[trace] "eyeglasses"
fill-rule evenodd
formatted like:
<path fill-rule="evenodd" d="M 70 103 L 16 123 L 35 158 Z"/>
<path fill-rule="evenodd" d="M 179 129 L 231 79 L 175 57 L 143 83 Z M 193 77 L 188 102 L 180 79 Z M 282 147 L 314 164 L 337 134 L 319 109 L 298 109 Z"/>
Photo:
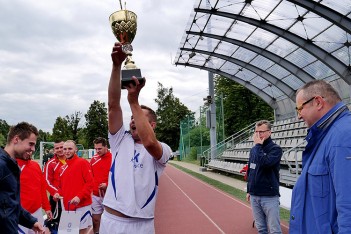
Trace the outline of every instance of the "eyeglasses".
<path fill-rule="evenodd" d="M 301 104 L 301 105 L 296 107 L 296 111 L 300 114 L 302 110 L 302 109 L 305 107 L 303 106 L 307 104 L 316 98 L 316 96 L 313 97 Z"/>
<path fill-rule="evenodd" d="M 271 131 L 269 130 L 266 130 L 262 131 L 255 131 L 255 133 L 263 134 L 264 133 L 268 131 Z"/>

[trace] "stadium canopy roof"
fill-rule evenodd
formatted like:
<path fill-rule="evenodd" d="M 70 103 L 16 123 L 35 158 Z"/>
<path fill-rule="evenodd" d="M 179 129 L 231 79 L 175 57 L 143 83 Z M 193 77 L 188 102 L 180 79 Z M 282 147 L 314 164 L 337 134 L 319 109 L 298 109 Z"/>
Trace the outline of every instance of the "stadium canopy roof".
<path fill-rule="evenodd" d="M 191 14 L 179 47 L 175 60 L 175 64 L 206 70 L 228 78 L 244 86 L 259 96 L 275 110 L 276 120 L 284 119 L 296 116 L 295 109 L 295 91 L 307 82 L 317 79 L 323 79 L 329 82 L 339 91 L 345 103 L 350 103 L 351 67 L 351 0 L 225 0 L 197 0 L 194 5 L 194 10 Z"/>

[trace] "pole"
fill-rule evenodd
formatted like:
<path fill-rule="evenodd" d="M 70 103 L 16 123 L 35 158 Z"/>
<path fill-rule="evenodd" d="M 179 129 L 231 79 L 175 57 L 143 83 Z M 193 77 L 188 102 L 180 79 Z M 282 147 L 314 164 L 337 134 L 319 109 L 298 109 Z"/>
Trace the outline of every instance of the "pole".
<path fill-rule="evenodd" d="M 223 142 L 225 138 L 225 134 L 224 119 L 224 113 L 223 98 L 223 93 L 221 93 L 221 108 L 222 120 L 222 124 L 223 136 L 222 134 L 223 138 L 222 140 Z"/>
<path fill-rule="evenodd" d="M 200 108 L 200 151 L 202 156 L 203 150 L 202 147 L 203 149 L 202 138 L 202 114 L 201 105 Z"/>
<path fill-rule="evenodd" d="M 214 82 L 213 80 L 214 76 L 212 72 L 208 72 L 209 92 L 209 96 L 211 97 L 212 101 L 210 105 L 210 134 L 210 139 L 211 155 L 211 159 L 214 159 L 216 155 L 216 147 L 217 143 L 216 132 L 216 108 L 214 96 Z M 207 38 L 207 41 L 208 51 L 212 51 L 212 42 L 211 38 Z M 211 33 L 211 20 L 209 18 L 208 24 L 207 31 L 210 35 Z M 210 68 L 214 67 L 211 59 L 209 59 L 208 64 L 209 62 L 208 67 Z M 211 6 L 209 0 L 207 0 L 206 2 L 206 6 L 209 10 Z M 211 15 L 207 16 L 211 18 Z"/>

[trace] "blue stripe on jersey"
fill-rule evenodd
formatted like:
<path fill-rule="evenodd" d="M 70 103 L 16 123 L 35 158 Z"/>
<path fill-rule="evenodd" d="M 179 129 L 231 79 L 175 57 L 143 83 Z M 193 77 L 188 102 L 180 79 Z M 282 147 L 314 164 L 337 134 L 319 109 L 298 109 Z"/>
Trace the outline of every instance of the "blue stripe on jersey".
<path fill-rule="evenodd" d="M 26 234 L 25 233 L 19 226 L 18 228 L 18 232 L 22 234 Z"/>
<path fill-rule="evenodd" d="M 84 216 L 90 215 L 92 217 L 91 213 L 92 212 L 88 211 L 81 217 L 80 222 L 86 217 Z"/>
<path fill-rule="evenodd" d="M 150 202 L 155 196 L 158 184 L 158 180 L 157 171 L 155 173 L 155 186 L 153 191 L 142 208 L 140 209 L 142 209 L 150 203 Z"/>
<path fill-rule="evenodd" d="M 116 198 L 117 200 L 116 189 L 115 173 L 115 164 L 116 158 L 118 154 L 118 152 L 116 152 L 116 154 L 110 169 L 111 175 L 111 181 L 114 192 Z"/>

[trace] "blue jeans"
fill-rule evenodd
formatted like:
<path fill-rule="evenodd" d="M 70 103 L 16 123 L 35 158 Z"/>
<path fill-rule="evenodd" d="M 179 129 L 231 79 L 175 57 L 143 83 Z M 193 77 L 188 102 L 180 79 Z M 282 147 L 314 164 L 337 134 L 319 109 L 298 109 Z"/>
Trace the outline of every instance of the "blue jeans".
<path fill-rule="evenodd" d="M 250 195 L 250 201 L 252 209 L 253 216 L 255 221 L 255 225 L 257 229 L 259 234 L 266 234 L 271 233 L 269 234 L 277 233 L 282 234 L 280 223 L 279 200 L 279 196 L 267 197 L 269 196 L 258 196 Z"/>

